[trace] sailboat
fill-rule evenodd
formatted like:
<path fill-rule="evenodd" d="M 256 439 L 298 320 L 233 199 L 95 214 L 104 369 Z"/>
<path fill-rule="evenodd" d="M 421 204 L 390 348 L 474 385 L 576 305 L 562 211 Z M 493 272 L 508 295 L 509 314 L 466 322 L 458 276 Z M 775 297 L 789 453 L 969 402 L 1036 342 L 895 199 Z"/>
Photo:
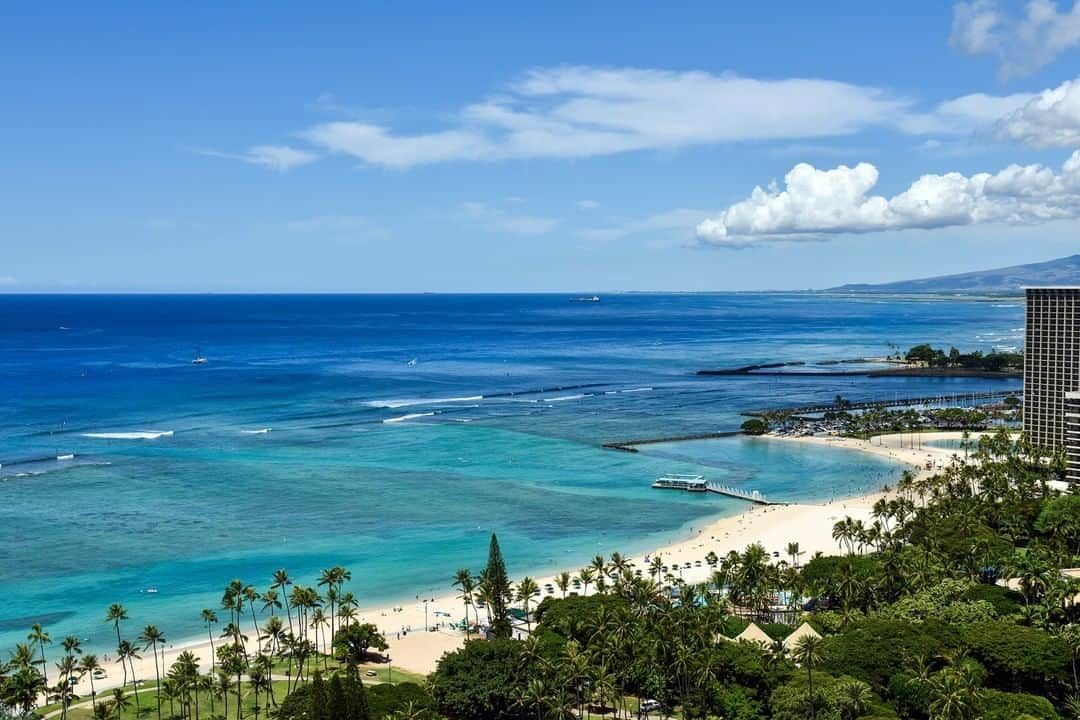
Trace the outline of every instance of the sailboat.
<path fill-rule="evenodd" d="M 205 364 L 208 362 L 207 358 L 202 355 L 201 348 L 196 348 L 195 355 L 191 362 L 196 365 L 200 365 Z"/>

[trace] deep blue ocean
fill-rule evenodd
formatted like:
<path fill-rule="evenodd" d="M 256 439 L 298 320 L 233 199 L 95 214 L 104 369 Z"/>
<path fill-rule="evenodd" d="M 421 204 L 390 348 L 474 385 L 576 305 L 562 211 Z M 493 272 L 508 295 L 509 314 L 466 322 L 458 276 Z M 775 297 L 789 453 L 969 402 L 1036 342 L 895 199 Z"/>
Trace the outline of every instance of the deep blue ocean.
<path fill-rule="evenodd" d="M 342 563 L 353 572 L 352 588 L 364 605 L 448 590 L 455 568 L 483 566 L 490 532 L 498 532 L 512 576 L 579 567 L 597 552 L 635 552 L 679 537 L 702 518 L 740 510 L 738 501 L 651 491 L 648 483 L 663 472 L 697 472 L 781 499 L 815 499 L 859 492 L 893 480 L 897 468 L 860 454 L 737 437 L 648 447 L 636 455 L 600 449 L 605 441 L 737 429 L 741 410 L 825 401 L 839 394 L 854 400 L 1010 388 L 1019 383 L 999 380 L 832 377 L 697 377 L 694 370 L 789 360 L 815 361 L 884 355 L 923 341 L 981 350 L 1022 343 L 1022 301 L 834 297 L 797 294 L 620 294 L 592 303 L 570 303 L 565 295 L 233 296 L 0 296 L 0 651 L 24 639 L 30 623 L 43 622 L 54 638 L 73 633 L 99 649 L 110 645 L 104 610 L 112 601 L 125 603 L 136 627 L 154 621 L 172 642 L 201 634 L 200 608 L 217 607 L 223 586 L 235 576 L 264 590 L 277 566 L 310 583 L 320 568 Z M 200 350 L 207 364 L 190 362 Z"/>

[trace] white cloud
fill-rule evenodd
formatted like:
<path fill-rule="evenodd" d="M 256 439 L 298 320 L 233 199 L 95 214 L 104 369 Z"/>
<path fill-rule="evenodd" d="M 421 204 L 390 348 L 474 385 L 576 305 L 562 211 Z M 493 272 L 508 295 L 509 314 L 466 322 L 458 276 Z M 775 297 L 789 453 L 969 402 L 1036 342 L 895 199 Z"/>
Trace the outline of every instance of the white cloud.
<path fill-rule="evenodd" d="M 478 225 L 490 232 L 520 235 L 541 235 L 546 234 L 555 228 L 560 222 L 557 218 L 510 213 L 500 208 L 480 202 L 467 202 L 462 204 L 459 210 L 459 218 L 466 222 Z"/>
<path fill-rule="evenodd" d="M 589 228 L 579 231 L 579 235 L 585 239 L 601 241 L 612 240 L 636 234 L 677 232 L 682 239 L 691 240 L 690 229 L 708 215 L 708 211 L 689 208 L 676 208 L 671 210 L 635 218 L 612 218 L 606 226 Z"/>
<path fill-rule="evenodd" d="M 284 172 L 296 167 L 312 163 L 320 157 L 315 153 L 286 146 L 263 145 L 253 147 L 242 153 L 231 153 L 208 149 L 195 149 L 198 154 L 214 157 L 236 160 L 250 164 L 269 168 L 280 172 Z"/>
<path fill-rule="evenodd" d="M 589 210 L 596 209 L 600 207 L 600 202 L 590 199 L 583 199 L 576 202 L 576 207 L 582 210 Z"/>
<path fill-rule="evenodd" d="M 890 198 L 868 194 L 878 181 L 878 169 L 869 163 L 820 170 L 802 162 L 786 174 L 783 190 L 774 183 L 767 188 L 756 187 L 749 198 L 734 204 L 718 215 L 697 224 L 697 236 L 702 243 L 723 247 L 743 247 L 763 241 L 821 239 L 832 234 L 859 233 L 920 228 L 925 229 L 996 222 L 1020 224 L 1034 224 L 1056 219 L 1080 217 L 1080 150 L 1065 162 L 1059 174 L 1041 165 L 1011 165 L 996 174 L 981 173 L 968 177 L 958 173 L 922 176 L 903 192 Z"/>
<path fill-rule="evenodd" d="M 895 125 L 912 103 L 877 88 L 819 79 L 761 80 L 734 75 L 627 68 L 559 67 L 532 71 L 500 95 L 460 109 L 452 127 L 409 135 L 372 123 L 343 121 L 320 124 L 303 133 L 304 138 L 328 152 L 350 155 L 368 164 L 399 168 L 450 161 L 545 157 L 577 158 L 639 150 L 673 149 L 695 145 L 740 141 L 845 136 L 875 125 Z"/>
<path fill-rule="evenodd" d="M 1037 147 L 1080 147 L 1080 78 L 1065 82 L 1056 88 L 1045 90 L 1017 110 L 1001 119 L 997 126 L 998 136 Z"/>
<path fill-rule="evenodd" d="M 973 0 L 955 3 L 950 43 L 959 50 L 971 55 L 992 54 L 999 59 L 1001 73 L 1005 78 L 1028 74 L 1051 62 L 1061 53 L 1080 44 L 1080 2 L 1074 1 L 1070 9 L 1067 3 L 1060 8 L 1053 0 L 1028 0 L 1019 15 L 1013 13 L 998 0 Z"/>
<path fill-rule="evenodd" d="M 356 215 L 322 215 L 314 217 L 290 221 L 285 226 L 288 231 L 297 233 L 310 234 L 336 234 L 364 230 L 371 230 L 375 228 L 375 224 L 369 217 Z"/>

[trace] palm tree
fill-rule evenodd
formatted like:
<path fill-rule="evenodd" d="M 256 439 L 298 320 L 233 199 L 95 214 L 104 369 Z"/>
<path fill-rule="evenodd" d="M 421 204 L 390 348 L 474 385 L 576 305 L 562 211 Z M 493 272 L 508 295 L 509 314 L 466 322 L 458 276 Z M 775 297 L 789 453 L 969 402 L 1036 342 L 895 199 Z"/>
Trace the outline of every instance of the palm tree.
<path fill-rule="evenodd" d="M 214 610 L 208 608 L 204 608 L 201 613 L 201 617 L 207 629 L 211 648 L 211 673 L 213 673 L 215 668 L 215 657 L 214 638 L 212 630 L 212 626 L 218 622 L 218 618 Z"/>
<path fill-rule="evenodd" d="M 806 667 L 808 675 L 808 696 L 811 715 L 811 720 L 816 720 L 816 711 L 817 703 L 814 695 L 813 680 L 813 667 L 822 661 L 821 644 L 822 640 L 818 635 L 803 635 L 796 643 L 791 657 L 798 663 Z"/>
<path fill-rule="evenodd" d="M 858 680 L 852 680 L 843 683 L 837 688 L 839 695 L 839 702 L 842 720 L 854 720 L 866 714 L 872 699 L 872 690 L 866 683 Z"/>
<path fill-rule="evenodd" d="M 28 716 L 42 693 L 46 691 L 47 687 L 42 675 L 33 665 L 23 665 L 18 667 L 15 673 L 6 678 L 4 690 L 4 701 L 20 709 L 24 716 Z"/>
<path fill-rule="evenodd" d="M 264 593 L 262 597 L 263 603 L 262 611 L 265 612 L 269 609 L 272 618 L 276 616 L 276 610 L 282 609 L 282 604 L 279 598 L 278 592 L 275 589 L 271 588 Z"/>
<path fill-rule="evenodd" d="M 244 600 L 248 602 L 256 635 L 257 637 L 259 633 L 259 628 L 257 618 L 255 611 L 255 602 L 260 599 L 260 595 L 254 587 L 250 585 L 245 585 L 241 592 L 241 607 Z"/>
<path fill-rule="evenodd" d="M 292 585 L 292 581 L 286 570 L 282 569 L 274 570 L 272 588 L 279 591 L 284 598 L 285 604 L 285 608 L 287 613 L 290 631 L 293 631 L 292 619 L 287 588 Z"/>
<path fill-rule="evenodd" d="M 118 650 L 121 644 L 120 629 L 120 621 L 128 619 L 128 615 L 126 610 L 121 603 L 113 603 L 108 609 L 106 615 L 105 622 L 109 623 L 113 623 L 116 635 Z M 126 676 L 126 668 L 125 671 L 125 678 Z"/>
<path fill-rule="evenodd" d="M 595 570 L 591 567 L 583 567 L 578 574 L 578 578 L 583 586 L 583 595 L 588 595 L 588 585 L 596 579 Z"/>
<path fill-rule="evenodd" d="M 456 571 L 453 586 L 461 589 L 462 593 L 460 597 L 463 600 L 465 612 L 465 627 L 467 640 L 470 638 L 471 627 L 469 621 L 469 608 L 473 602 L 473 595 L 475 587 L 474 579 L 471 574 L 469 568 L 460 568 Z M 478 616 L 476 621 L 479 622 Z"/>
<path fill-rule="evenodd" d="M 94 674 L 102 669 L 100 664 L 96 655 L 92 654 L 87 654 L 81 658 L 79 667 L 81 672 L 88 676 L 90 680 L 90 685 L 92 705 L 92 709 L 96 707 L 96 692 L 94 680 Z"/>
<path fill-rule="evenodd" d="M 800 546 L 798 542 L 790 542 L 787 544 L 786 551 L 787 555 L 791 558 L 792 567 L 799 567 L 799 557 L 802 553 L 800 550 Z"/>
<path fill-rule="evenodd" d="M 130 665 L 132 686 L 134 690 L 136 711 L 138 711 L 139 707 L 139 699 L 137 681 L 132 660 L 140 658 L 135 647 L 127 640 L 121 640 L 118 649 L 118 659 L 124 668 L 125 661 L 129 667 Z M 124 670 L 125 683 L 126 685 L 127 671 L 126 666 Z"/>
<path fill-rule="evenodd" d="M 75 696 L 73 690 L 73 682 L 78 680 L 78 665 L 72 656 L 66 655 L 56 665 L 58 671 L 57 682 L 52 691 L 53 697 L 61 703 L 61 720 L 67 720 L 67 710 Z"/>
<path fill-rule="evenodd" d="M 45 644 L 51 644 L 51 639 L 48 633 L 43 629 L 42 625 L 36 623 L 32 625 L 31 631 L 27 638 L 29 642 L 37 644 L 41 655 L 40 663 L 42 666 L 42 675 L 46 683 L 48 682 L 47 667 L 47 662 L 45 652 Z"/>
<path fill-rule="evenodd" d="M 154 658 L 156 689 L 156 711 L 158 720 L 161 720 L 161 683 L 160 668 L 158 660 L 157 647 L 159 643 L 164 644 L 165 638 L 162 632 L 153 624 L 148 624 L 143 630 L 137 640 L 142 643 L 144 650 L 151 650 Z"/>
<path fill-rule="evenodd" d="M 312 615 L 310 626 L 315 632 L 315 636 L 316 652 L 319 653 L 320 636 L 322 640 L 322 651 L 324 655 L 324 669 L 328 669 L 328 657 L 331 652 L 326 644 L 325 633 L 321 631 L 329 625 L 329 620 L 321 608 L 316 608 Z"/>
<path fill-rule="evenodd" d="M 569 572 L 564 571 L 555 576 L 555 584 L 561 592 L 562 598 L 565 598 L 569 587 L 571 583 L 571 576 Z"/>
<path fill-rule="evenodd" d="M 971 720 L 979 716 L 981 705 L 981 694 L 972 674 L 964 668 L 947 668 L 931 678 L 930 687 L 931 692 L 930 713 L 932 720 Z"/>
<path fill-rule="evenodd" d="M 531 617 L 529 612 L 530 604 L 534 595 L 539 591 L 539 587 L 535 580 L 530 577 L 526 576 L 518 583 L 516 600 L 521 603 L 525 613 L 528 631 L 531 636 Z"/>
<path fill-rule="evenodd" d="M 114 688 L 112 692 L 112 706 L 115 710 L 117 720 L 121 720 L 122 712 L 130 707 L 131 703 L 127 698 L 125 692 L 122 688 Z"/>

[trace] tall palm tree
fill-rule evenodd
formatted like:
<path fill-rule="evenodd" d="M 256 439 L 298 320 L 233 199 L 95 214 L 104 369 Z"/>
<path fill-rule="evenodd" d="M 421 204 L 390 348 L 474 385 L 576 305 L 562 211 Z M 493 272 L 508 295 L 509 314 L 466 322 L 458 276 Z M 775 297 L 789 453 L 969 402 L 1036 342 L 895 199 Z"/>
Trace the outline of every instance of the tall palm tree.
<path fill-rule="evenodd" d="M 583 595 L 588 595 L 588 587 L 596 578 L 596 571 L 591 567 L 583 567 L 578 574 L 578 578 L 583 586 Z"/>
<path fill-rule="evenodd" d="M 822 661 L 821 639 L 818 635 L 803 635 L 796 643 L 792 655 L 795 661 L 806 668 L 808 676 L 808 702 L 811 713 L 811 720 L 816 720 L 817 701 L 814 694 L 813 681 L 813 668 Z"/>
<path fill-rule="evenodd" d="M 473 595 L 475 587 L 473 576 L 468 568 L 460 568 L 456 571 L 453 585 L 461 589 L 462 593 L 460 597 L 463 600 L 465 613 L 465 627 L 467 640 L 470 638 L 471 628 L 469 620 L 469 608 L 473 602 Z"/>
<path fill-rule="evenodd" d="M 128 615 L 126 609 L 120 603 L 113 603 L 108 609 L 106 615 L 105 622 L 109 623 L 113 623 L 116 634 L 118 649 L 121 643 L 120 630 L 120 621 L 128 619 Z"/>
<path fill-rule="evenodd" d="M 282 569 L 274 570 L 272 588 L 280 592 L 284 598 L 285 608 L 287 613 L 290 631 L 293 631 L 292 618 L 289 602 L 289 595 L 287 590 L 293 583 L 286 570 Z"/>
<path fill-rule="evenodd" d="M 45 644 L 51 644 L 51 639 L 49 635 L 43 628 L 41 624 L 36 623 L 31 626 L 31 631 L 27 638 L 29 642 L 37 644 L 41 656 L 40 663 L 42 667 L 42 675 L 47 684 L 48 681 L 47 664 L 45 649 Z"/>
<path fill-rule="evenodd" d="M 562 598 L 565 598 L 571 583 L 571 577 L 570 573 L 566 571 L 561 571 L 555 578 L 555 585 L 560 590 Z"/>
<path fill-rule="evenodd" d="M 91 695 L 92 709 L 96 708 L 96 698 L 95 679 L 94 674 L 103 668 L 100 664 L 96 655 L 92 654 L 87 654 L 82 657 L 79 665 L 81 672 L 89 677 Z"/>
<path fill-rule="evenodd" d="M 135 675 L 133 660 L 141 658 L 137 650 L 131 642 L 127 640 L 121 640 L 118 649 L 118 659 L 121 663 L 123 668 L 125 661 L 131 672 L 131 680 L 134 691 L 136 711 L 139 711 L 139 706 L 138 681 Z M 127 671 L 126 666 L 124 672 L 126 684 Z"/>
<path fill-rule="evenodd" d="M 262 609 L 263 612 L 270 611 L 271 617 L 276 617 L 276 610 L 283 608 L 277 590 L 271 588 L 264 593 L 262 597 L 263 604 Z"/>
<path fill-rule="evenodd" d="M 791 562 L 792 566 L 797 568 L 799 565 L 799 557 L 802 553 L 800 550 L 800 546 L 798 542 L 790 542 L 787 544 L 786 551 L 787 555 L 791 558 Z"/>
<path fill-rule="evenodd" d="M 531 616 L 529 611 L 532 600 L 535 594 L 539 591 L 539 587 L 535 580 L 530 577 L 526 576 L 518 583 L 516 600 L 521 603 L 526 617 L 528 632 L 531 636 Z"/>
<path fill-rule="evenodd" d="M 260 599 L 260 595 L 252 585 L 245 585 L 241 592 L 241 606 L 244 600 L 248 603 L 256 635 L 259 636 L 259 629 L 257 617 L 255 611 L 255 602 Z"/>
<path fill-rule="evenodd" d="M 219 621 L 215 611 L 208 608 L 204 608 L 201 613 L 202 620 L 207 629 L 211 650 L 211 674 L 215 669 L 215 661 L 216 659 L 214 643 L 214 637 L 212 627 Z"/>
<path fill-rule="evenodd" d="M 157 648 L 159 643 L 164 644 L 165 638 L 162 632 L 153 624 L 148 624 L 143 630 L 137 639 L 142 645 L 144 650 L 150 650 L 154 658 L 156 699 L 156 711 L 158 720 L 161 720 L 161 681 L 160 668 L 158 659 Z"/>

